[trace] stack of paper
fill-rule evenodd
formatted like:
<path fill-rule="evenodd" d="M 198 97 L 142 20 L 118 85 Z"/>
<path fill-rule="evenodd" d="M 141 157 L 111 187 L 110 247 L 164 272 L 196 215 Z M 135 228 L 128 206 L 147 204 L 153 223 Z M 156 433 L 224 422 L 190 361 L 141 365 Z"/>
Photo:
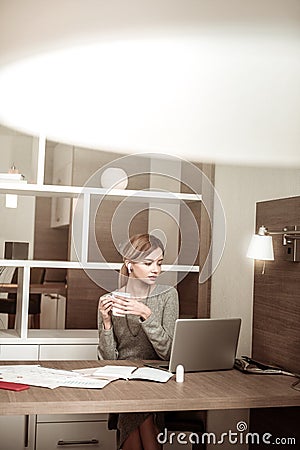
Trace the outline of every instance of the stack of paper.
<path fill-rule="evenodd" d="M 39 365 L 5 365 L 0 367 L 0 380 L 8 382 L 12 382 L 53 389 L 59 387 L 67 387 L 88 388 L 99 389 L 104 387 L 112 381 L 120 379 L 136 379 L 160 382 L 166 382 L 172 377 L 172 373 L 162 370 L 145 367 L 138 368 L 134 366 L 123 366 L 109 365 L 99 368 L 81 369 L 69 371 L 42 367 Z"/>
<path fill-rule="evenodd" d="M 174 375 L 167 371 L 153 368 L 145 367 L 138 368 L 134 366 L 108 365 L 105 366 L 100 368 L 83 369 L 75 372 L 79 373 L 84 374 L 90 377 L 97 378 L 105 378 L 113 380 L 118 379 L 139 379 L 149 381 L 166 382 Z"/>
<path fill-rule="evenodd" d="M 67 371 L 48 368 L 45 368 L 38 365 L 13 365 L 9 366 L 0 366 L 0 379 L 3 381 L 12 382 L 53 389 L 61 386 L 64 387 L 92 388 L 97 389 L 102 388 L 110 382 L 109 380 L 100 380 L 87 378 L 73 371 Z"/>

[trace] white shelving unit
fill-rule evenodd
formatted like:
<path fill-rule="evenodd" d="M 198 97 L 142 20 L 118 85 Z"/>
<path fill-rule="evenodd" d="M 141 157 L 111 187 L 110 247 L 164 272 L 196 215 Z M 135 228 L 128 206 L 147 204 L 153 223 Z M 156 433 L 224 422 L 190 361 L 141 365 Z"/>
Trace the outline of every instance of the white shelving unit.
<path fill-rule="evenodd" d="M 79 261 L 14 260 L 0 259 L 0 266 L 12 266 L 20 268 L 18 293 L 17 298 L 16 330 L 0 330 L 0 360 L 14 358 L 20 344 L 22 348 L 22 355 L 26 360 L 25 346 L 28 346 L 28 359 L 40 359 L 43 354 L 46 358 L 45 346 L 76 346 L 81 345 L 86 346 L 86 356 L 91 356 L 91 348 L 96 349 L 98 340 L 97 330 L 28 330 L 28 311 L 30 276 L 30 268 L 35 267 L 81 269 L 119 270 L 121 263 L 105 262 L 93 262 L 87 260 L 88 250 L 88 233 L 91 196 L 98 196 L 106 199 L 119 200 L 127 198 L 135 202 L 142 201 L 169 203 L 188 202 L 201 202 L 202 198 L 200 194 L 188 194 L 184 193 L 148 190 L 127 190 L 72 186 L 54 185 L 44 185 L 45 139 L 41 137 L 37 159 L 37 184 L 0 183 L 0 194 L 14 194 L 22 196 L 61 197 L 74 199 L 83 198 L 81 255 Z M 199 266 L 175 265 L 164 265 L 163 270 L 178 272 L 199 272 Z M 83 351 L 83 358 L 87 359 Z M 11 352 L 7 346 L 11 346 Z M 96 350 L 93 355 L 96 357 Z"/>
<path fill-rule="evenodd" d="M 35 163 L 36 169 L 36 184 L 0 183 L 0 194 L 15 194 L 20 196 L 51 197 L 77 199 L 83 199 L 81 223 L 81 246 L 79 260 L 75 261 L 34 260 L 12 260 L 0 259 L 0 266 L 19 267 L 19 277 L 18 284 L 16 321 L 16 329 L 7 329 L 0 330 L 0 360 L 6 360 L 10 361 L 21 360 L 37 361 L 62 359 L 89 360 L 97 359 L 98 334 L 97 330 L 71 329 L 64 330 L 54 329 L 28 329 L 28 312 L 30 277 L 30 269 L 36 267 L 53 268 L 119 270 L 122 263 L 106 262 L 94 262 L 88 260 L 88 239 L 91 198 L 95 196 L 113 200 L 122 200 L 126 198 L 135 202 L 161 203 L 177 205 L 181 202 L 202 202 L 202 195 L 150 190 L 110 190 L 98 188 L 60 185 L 50 185 L 44 184 L 45 146 L 45 138 L 41 137 Z M 23 434 L 28 435 L 29 439 L 27 449 L 32 450 L 47 449 L 51 450 L 55 448 L 58 439 L 85 441 L 96 436 L 99 442 L 103 443 L 107 450 L 115 448 L 115 434 L 111 431 L 107 431 L 106 416 L 94 415 L 67 415 L 47 417 L 37 416 L 23 417 L 11 417 L 11 429 L 15 429 L 15 435 L 21 438 L 14 442 L 10 432 L 5 434 L 0 445 L 0 450 L 11 448 L 23 450 Z M 163 265 L 163 270 L 174 272 L 199 272 L 199 266 L 175 265 Z M 0 428 L 7 429 L 7 418 L 0 416 Z"/>
<path fill-rule="evenodd" d="M 82 194 L 93 195 L 98 195 L 102 196 L 113 197 L 118 201 L 118 198 L 131 197 L 135 200 L 140 199 L 146 199 L 160 201 L 175 201 L 179 200 L 188 201 L 201 201 L 202 197 L 201 194 L 193 194 L 173 192 L 172 193 L 164 191 L 136 190 L 106 189 L 102 188 L 84 187 L 73 186 L 53 185 L 29 184 L 22 184 L 12 183 L 8 184 L 4 183 L 0 183 L 0 193 L 4 194 L 7 193 L 19 195 L 46 196 L 56 196 L 54 195 L 75 198 Z"/>

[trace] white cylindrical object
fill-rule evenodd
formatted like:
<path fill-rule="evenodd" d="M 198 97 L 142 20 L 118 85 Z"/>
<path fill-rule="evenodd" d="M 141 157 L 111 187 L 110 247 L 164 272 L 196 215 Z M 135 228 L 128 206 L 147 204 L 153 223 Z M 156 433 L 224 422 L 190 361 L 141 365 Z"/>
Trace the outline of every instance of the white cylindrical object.
<path fill-rule="evenodd" d="M 184 369 L 183 365 L 179 364 L 181 365 L 177 365 L 176 370 L 176 383 L 177 381 L 179 383 L 184 382 Z"/>
<path fill-rule="evenodd" d="M 113 298 L 118 297 L 125 298 L 129 298 L 131 297 L 130 293 L 122 292 L 118 292 L 116 291 L 111 293 L 113 294 L 111 295 Z M 112 309 L 112 314 L 115 316 L 121 317 L 125 317 L 125 313 L 120 309 L 116 306 L 113 306 Z"/>

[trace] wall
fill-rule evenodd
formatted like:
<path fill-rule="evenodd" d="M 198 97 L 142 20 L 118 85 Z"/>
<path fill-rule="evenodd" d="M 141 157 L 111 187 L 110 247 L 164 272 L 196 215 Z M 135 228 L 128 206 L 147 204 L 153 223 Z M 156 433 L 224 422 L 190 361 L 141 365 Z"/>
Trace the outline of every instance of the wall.
<path fill-rule="evenodd" d="M 18 197 L 18 207 L 15 209 L 5 208 L 5 196 L 1 194 L 0 199 L 0 258 L 4 257 L 4 241 L 25 241 L 30 243 L 29 256 L 32 257 L 33 251 L 34 215 L 35 201 L 34 197 Z M 31 136 L 23 135 L 13 131 L 9 130 L 4 127 L 0 127 L 0 172 L 7 173 L 13 163 L 25 177 L 29 183 L 34 176 L 31 169 L 32 163 L 32 149 L 36 140 Z"/>
<path fill-rule="evenodd" d="M 18 208 L 5 208 L 5 195 L 0 195 L 0 259 L 4 257 L 4 243 L 7 241 L 16 241 L 29 242 L 29 258 L 33 257 L 34 225 L 35 197 L 18 196 Z M 32 136 L 23 135 L 0 126 L 0 173 L 7 173 L 13 163 L 20 171 L 25 176 L 26 180 L 30 181 L 34 175 L 31 168 L 32 156 L 32 151 L 36 140 Z M 0 314 L 0 327 L 6 327 L 7 314 Z M 2 297 L 7 295 L 2 293 Z"/>
<path fill-rule="evenodd" d="M 231 317 L 236 316 L 242 318 L 242 327 L 238 354 L 251 354 L 252 321 L 254 262 L 245 256 L 251 236 L 255 229 L 255 202 L 296 195 L 300 195 L 300 169 L 281 169 L 217 165 L 215 175 L 215 186 L 220 196 L 225 210 L 227 225 L 227 233 L 224 253 L 220 263 L 212 277 L 211 317 Z"/>
<path fill-rule="evenodd" d="M 283 235 L 273 235 L 274 261 L 266 262 L 265 274 L 261 273 L 261 262 L 255 263 L 254 288 L 253 340 L 253 357 L 257 360 L 282 367 L 295 373 L 300 373 L 300 335 L 299 331 L 300 315 L 300 263 L 289 261 L 287 250 L 289 246 L 282 246 Z M 300 196 L 266 202 L 257 203 L 257 225 L 263 222 L 270 231 L 282 230 L 287 225 L 291 226 L 300 224 Z M 299 244 L 298 240 L 293 242 Z"/>
<path fill-rule="evenodd" d="M 260 260 L 255 265 L 254 283 L 253 346 L 253 359 L 283 368 L 294 373 L 300 373 L 300 336 L 299 332 L 300 312 L 300 263 L 288 260 L 288 246 L 282 246 L 283 235 L 273 235 L 274 261 L 266 261 L 265 273 L 262 274 Z M 250 415 L 251 431 L 261 435 L 267 430 L 272 436 L 272 440 L 286 436 L 293 438 L 299 443 L 300 439 L 299 419 L 300 413 L 300 407 L 285 408 L 283 415 L 282 408 L 252 409 Z M 286 226 L 300 225 L 300 196 L 277 200 L 257 203 L 256 212 L 256 225 L 264 223 L 270 231 L 282 230 Z M 291 384 L 296 380 L 291 378 Z"/>

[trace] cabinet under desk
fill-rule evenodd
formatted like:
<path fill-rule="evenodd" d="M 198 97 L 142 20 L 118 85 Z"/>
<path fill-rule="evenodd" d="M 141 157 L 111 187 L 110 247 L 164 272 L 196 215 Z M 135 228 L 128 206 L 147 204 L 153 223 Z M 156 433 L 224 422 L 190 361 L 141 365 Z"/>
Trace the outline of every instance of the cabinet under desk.
<path fill-rule="evenodd" d="M 158 383 L 136 380 L 118 380 L 111 383 L 102 389 L 82 389 L 62 387 L 49 389 L 31 386 L 27 391 L 15 392 L 0 390 L 0 415 L 82 413 L 86 414 L 97 413 L 123 412 L 168 411 L 201 410 L 217 410 L 255 408 L 300 406 L 300 392 L 290 388 L 295 378 L 279 375 L 254 375 L 244 374 L 234 369 L 223 371 L 186 373 L 184 383 L 176 383 L 174 376 L 166 383 Z M 108 364 L 141 365 L 142 361 L 129 361 L 42 361 L 41 366 L 67 370 L 96 367 Z M 12 364 L 11 360 L 0 364 Z M 31 364 L 28 360 L 24 364 Z"/>

